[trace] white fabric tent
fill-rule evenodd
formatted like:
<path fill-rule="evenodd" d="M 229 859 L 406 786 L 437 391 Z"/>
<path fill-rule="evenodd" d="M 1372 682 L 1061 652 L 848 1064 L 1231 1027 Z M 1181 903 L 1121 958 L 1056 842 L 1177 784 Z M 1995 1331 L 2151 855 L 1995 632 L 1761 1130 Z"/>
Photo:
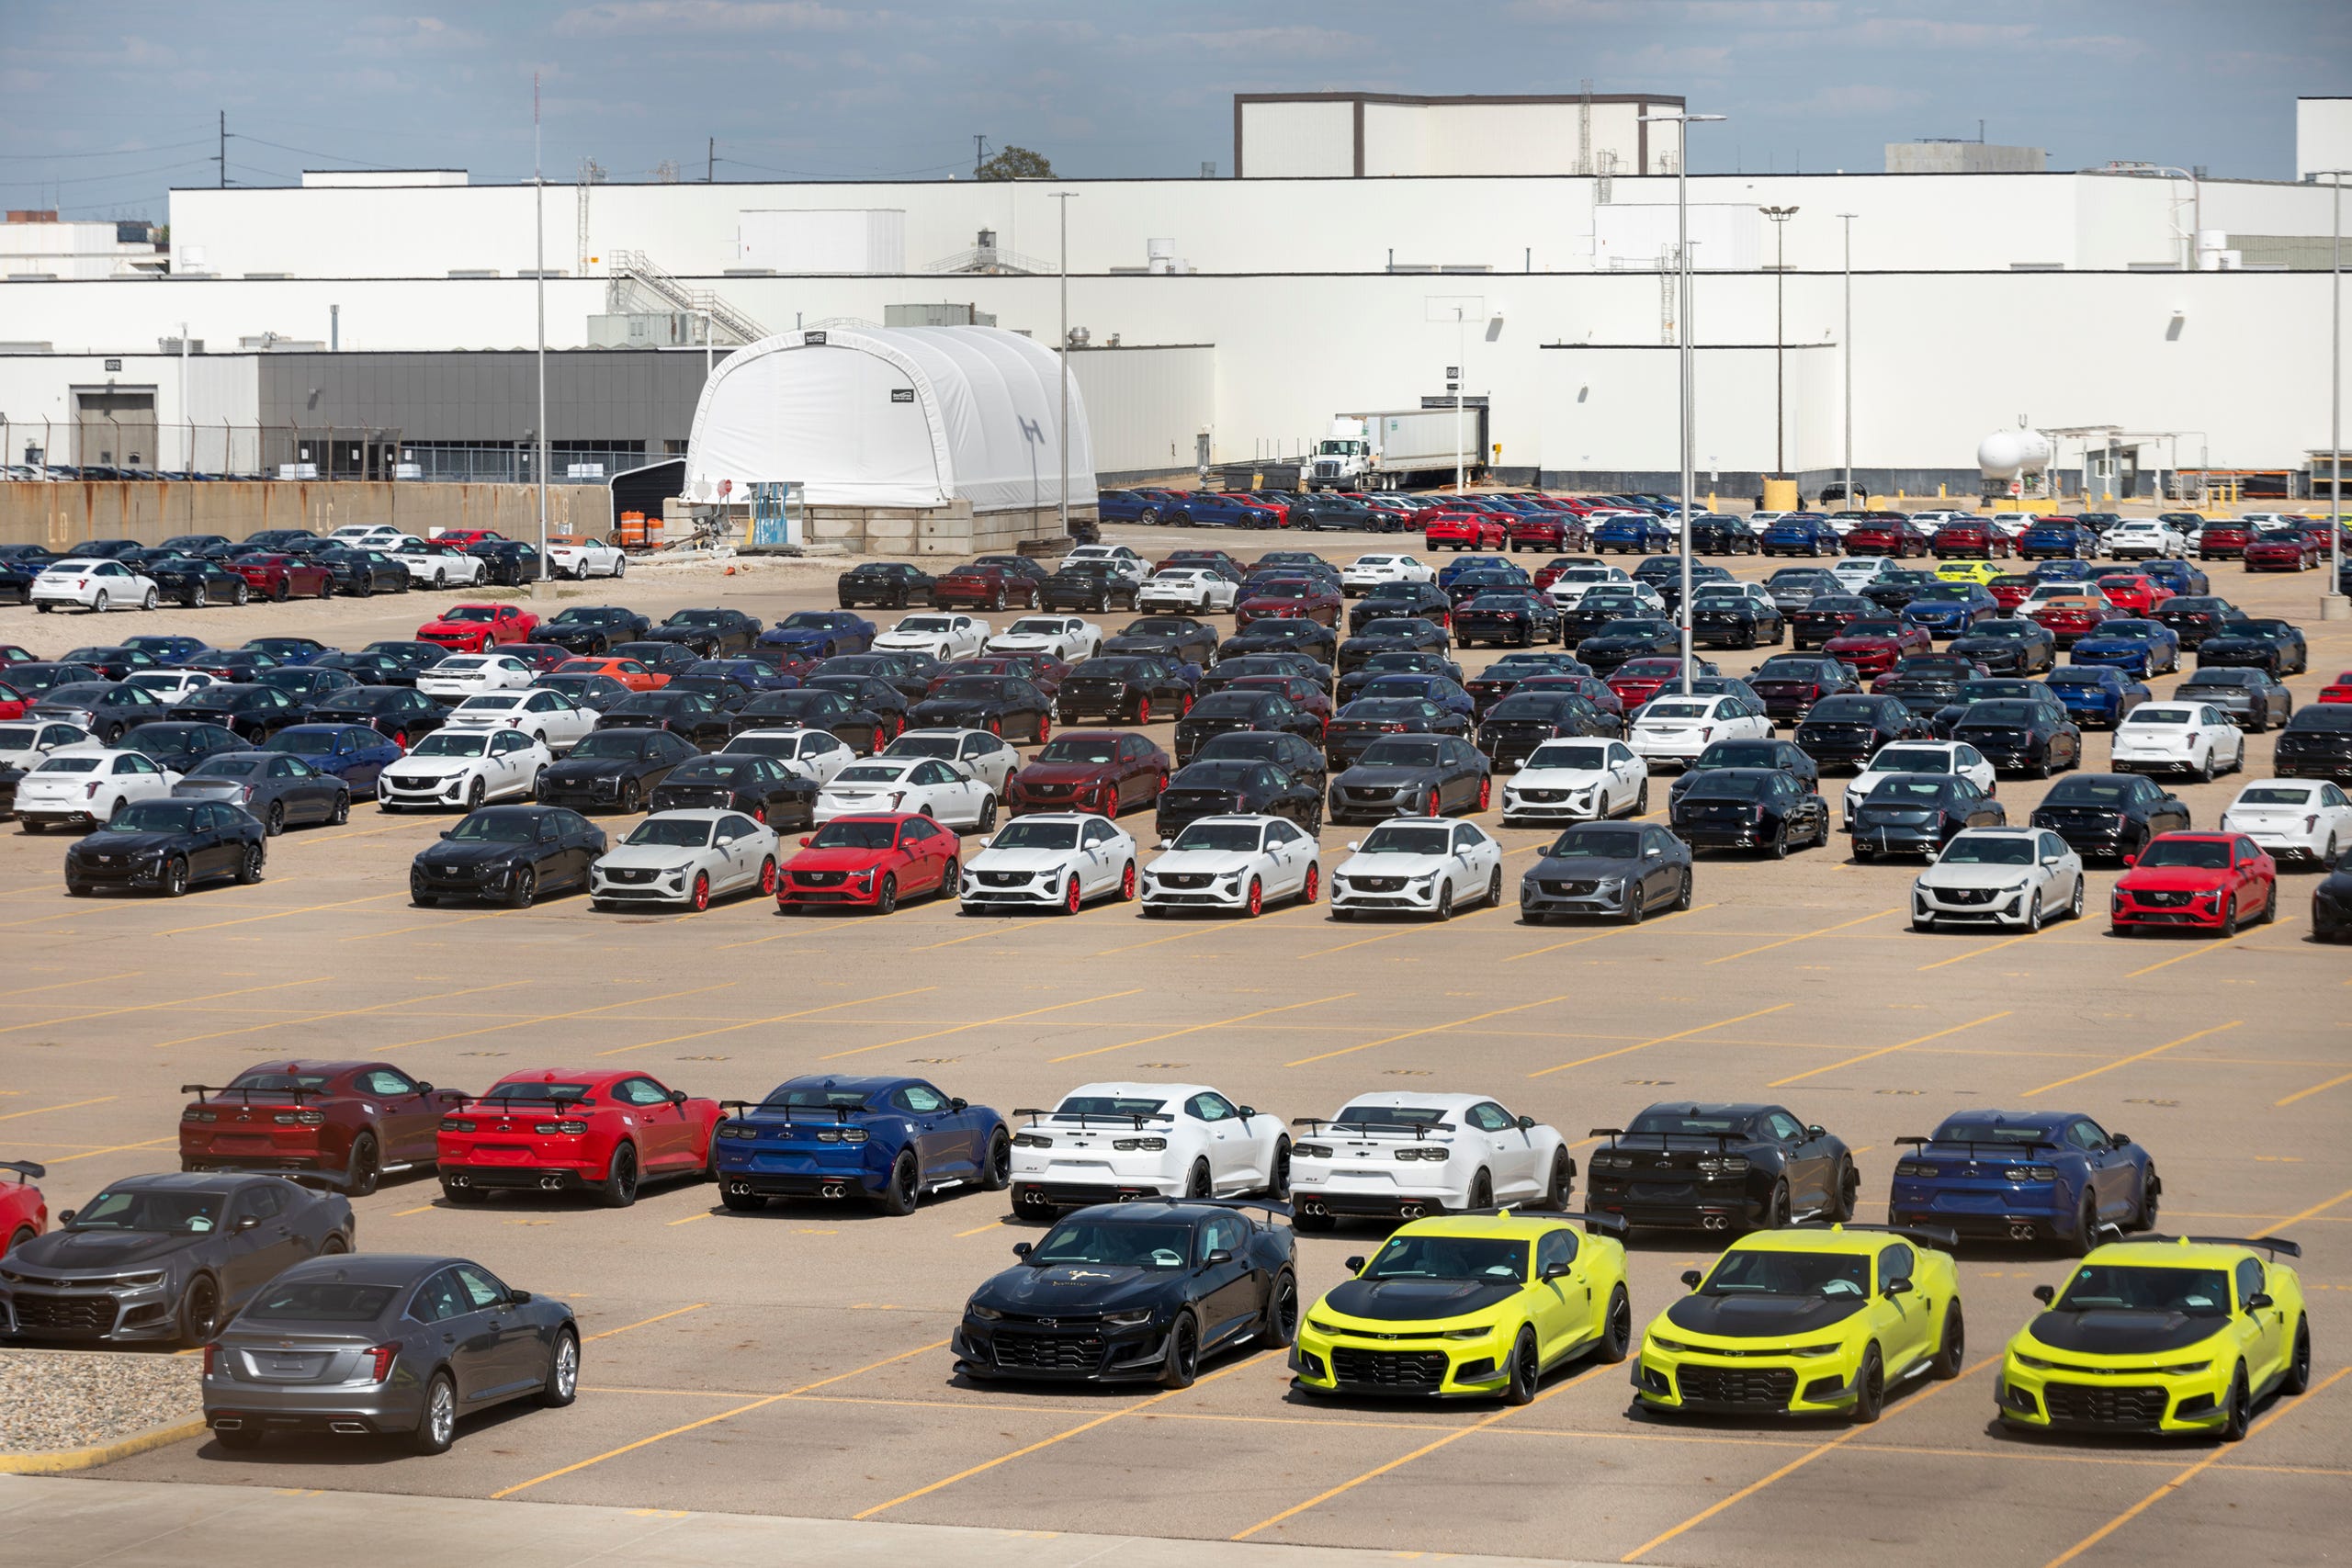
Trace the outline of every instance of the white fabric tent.
<path fill-rule="evenodd" d="M 686 458 L 686 496 L 698 501 L 741 500 L 755 482 L 798 482 L 808 506 L 933 508 L 967 498 L 975 513 L 1058 506 L 1063 467 L 1056 435 L 1060 423 L 1061 367 L 1049 349 L 1018 333 L 985 327 L 809 330 L 771 336 L 731 355 L 717 367 L 698 400 Z M 1092 503 L 1096 483 L 1084 410 L 1073 378 L 1070 389 L 1069 479 L 1072 500 Z"/>

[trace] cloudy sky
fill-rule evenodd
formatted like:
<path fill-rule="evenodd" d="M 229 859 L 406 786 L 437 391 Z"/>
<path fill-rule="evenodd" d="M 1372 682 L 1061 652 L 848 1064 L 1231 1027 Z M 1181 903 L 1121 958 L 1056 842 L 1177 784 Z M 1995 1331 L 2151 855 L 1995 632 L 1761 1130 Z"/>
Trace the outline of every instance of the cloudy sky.
<path fill-rule="evenodd" d="M 546 170 L 566 179 L 592 156 L 616 179 L 703 178 L 713 137 L 719 179 L 938 177 L 971 167 L 975 134 L 1046 152 L 1059 171 L 1077 175 L 1193 175 L 1209 160 L 1230 172 L 1231 93 L 1342 88 L 1442 94 L 1658 90 L 1732 118 L 1693 141 L 1693 169 L 1878 169 L 1885 141 L 1949 135 L 2041 146 L 2060 169 L 2127 159 L 2209 167 L 2216 176 L 2292 177 L 2293 97 L 2352 91 L 2352 6 L 2332 0 L 1353 0 L 1348 5 L 1232 0 L 910 0 L 870 6 L 847 0 L 503 0 L 412 8 L 363 0 L 7 0 L 0 26 L 0 199 L 9 208 L 59 206 L 74 216 L 162 216 L 168 187 L 216 182 L 217 114 L 228 115 L 227 175 L 233 184 L 291 184 L 304 167 L 464 166 L 480 181 L 529 176 L 533 73 L 542 79 Z"/>

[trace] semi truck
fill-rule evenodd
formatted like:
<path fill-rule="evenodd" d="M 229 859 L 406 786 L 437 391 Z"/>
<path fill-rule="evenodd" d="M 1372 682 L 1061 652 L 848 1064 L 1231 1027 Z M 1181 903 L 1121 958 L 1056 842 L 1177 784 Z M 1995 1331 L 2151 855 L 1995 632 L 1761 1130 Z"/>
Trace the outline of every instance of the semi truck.
<path fill-rule="evenodd" d="M 1317 444 L 1306 479 L 1310 489 L 1396 491 L 1453 481 L 1458 455 L 1466 477 L 1476 478 L 1486 469 L 1487 408 L 1476 403 L 1466 404 L 1457 412 L 1449 401 L 1446 406 L 1335 415 L 1327 437 Z"/>

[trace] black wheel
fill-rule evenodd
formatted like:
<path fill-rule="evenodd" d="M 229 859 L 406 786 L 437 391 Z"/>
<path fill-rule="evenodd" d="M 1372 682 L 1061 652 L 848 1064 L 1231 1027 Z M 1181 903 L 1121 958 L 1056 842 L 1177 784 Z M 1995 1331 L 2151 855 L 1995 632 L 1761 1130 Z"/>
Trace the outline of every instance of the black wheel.
<path fill-rule="evenodd" d="M 1865 1425 L 1875 1423 L 1883 1411 L 1884 1393 L 1884 1371 L 1883 1357 L 1877 1345 L 1873 1343 L 1867 1349 L 1856 1384 L 1856 1398 L 1851 1416 L 1853 1423 Z"/>
<path fill-rule="evenodd" d="M 633 1145 L 624 1143 L 616 1148 L 609 1164 L 607 1176 L 601 1189 L 600 1197 L 605 1207 L 628 1208 L 636 1200 L 639 1185 L 639 1172 L 637 1154 Z"/>
<path fill-rule="evenodd" d="M 1787 1225 L 1791 1220 L 1791 1195 L 1786 1181 L 1777 1183 L 1768 1201 L 1766 1213 L 1757 1228 L 1767 1230 L 1778 1230 Z"/>
<path fill-rule="evenodd" d="M 1291 1168 L 1293 1156 L 1291 1141 L 1287 1135 L 1278 1135 L 1273 1157 L 1272 1178 L 1265 1190 L 1268 1197 L 1279 1200 L 1288 1199 L 1290 1190 Z"/>
<path fill-rule="evenodd" d="M 1440 922 L 1450 920 L 1453 913 L 1453 892 L 1452 884 L 1449 880 L 1442 884 L 1438 891 L 1433 908 L 1433 918 Z"/>
<path fill-rule="evenodd" d="M 446 1453 L 452 1445 L 457 1417 L 457 1398 L 453 1381 L 446 1371 L 435 1373 L 427 1387 L 417 1427 L 411 1438 L 411 1448 L 418 1455 L 432 1456 Z"/>
<path fill-rule="evenodd" d="M 381 1163 L 379 1145 L 374 1134 L 363 1131 L 354 1138 L 346 1167 L 344 1186 L 346 1196 L 360 1197 L 371 1194 L 378 1189 L 381 1175 Z"/>
<path fill-rule="evenodd" d="M 478 809 L 482 804 L 486 795 L 486 785 L 483 780 L 478 777 L 470 783 L 466 795 L 466 807 L 469 811 Z"/>
<path fill-rule="evenodd" d="M 1179 1390 L 1192 1386 L 1197 1377 L 1200 1349 L 1198 1328 L 1191 1312 L 1179 1313 L 1168 1334 L 1163 1369 L 1159 1382 L 1163 1389 Z"/>
<path fill-rule="evenodd" d="M 1295 1339 L 1299 1315 L 1299 1301 L 1296 1281 L 1291 1270 L 1285 1269 L 1277 1273 L 1269 1290 L 1261 1327 L 1255 1338 L 1261 1347 L 1285 1348 Z"/>
<path fill-rule="evenodd" d="M 2223 1442 L 2233 1443 L 2241 1441 L 2247 1436 L 2250 1424 L 2252 1399 L 2245 1370 L 2242 1362 L 2235 1371 L 2228 1398 L 2226 1421 L 2220 1435 Z"/>
<path fill-rule="evenodd" d="M 1965 1330 L 1962 1308 L 1959 1300 L 1954 1299 L 1948 1305 L 1939 1348 L 1931 1364 L 1931 1375 L 1939 1381 L 1951 1381 L 1961 1374 L 1965 1363 Z"/>
<path fill-rule="evenodd" d="M 2077 1216 L 2075 1234 L 2072 1239 L 2071 1249 L 2075 1257 L 2086 1256 L 2098 1244 L 2097 1233 L 2098 1226 L 2097 1212 L 2091 1194 L 2086 1190 L 2082 1198 Z"/>
<path fill-rule="evenodd" d="M 1601 1336 L 1595 1351 L 1596 1359 L 1605 1364 L 1620 1364 L 1629 1354 L 1633 1330 L 1633 1322 L 1628 1293 L 1622 1283 L 1613 1288 L 1608 1305 Z"/>
<path fill-rule="evenodd" d="M 896 1217 L 904 1217 L 914 1213 L 920 1198 L 920 1169 L 916 1156 L 911 1150 L 903 1150 L 893 1166 L 885 1188 L 876 1199 L 876 1204 L 884 1213 Z"/>
<path fill-rule="evenodd" d="M 1487 1170 L 1481 1168 L 1475 1174 L 1468 1190 L 1467 1207 L 1473 1211 L 1493 1207 L 1493 1194 L 1491 1176 Z"/>
<path fill-rule="evenodd" d="M 1855 1214 L 1859 1187 L 1859 1175 L 1849 1156 L 1841 1156 L 1839 1168 L 1828 1204 L 1828 1218 L 1840 1223 L 1851 1221 Z"/>
<path fill-rule="evenodd" d="M 1563 1212 L 1568 1208 L 1573 1190 L 1570 1158 L 1563 1148 L 1555 1151 L 1546 1185 L 1536 1206 L 1556 1212 Z"/>
<path fill-rule="evenodd" d="M 2311 1339 L 2307 1318 L 2298 1321 L 2289 1366 L 2280 1385 L 2280 1393 L 2290 1396 L 2303 1394 L 2310 1388 L 2312 1361 Z"/>
<path fill-rule="evenodd" d="M 1691 872 L 1687 867 L 1682 874 L 1679 889 L 1674 907 L 1677 911 L 1688 911 L 1692 908 L 1693 878 Z"/>
<path fill-rule="evenodd" d="M 1521 1406 L 1533 1403 L 1541 1375 L 1541 1365 L 1535 1338 L 1532 1328 L 1522 1327 L 1510 1354 L 1509 1370 L 1510 1375 L 1504 1393 L 1505 1404 L 1514 1406 Z"/>
<path fill-rule="evenodd" d="M 282 801 L 272 801 L 265 819 L 266 830 L 269 836 L 277 836 L 283 833 L 285 827 L 285 808 Z"/>
<path fill-rule="evenodd" d="M 547 1378 L 537 1400 L 542 1406 L 559 1408 L 571 1404 L 577 1397 L 580 1363 L 580 1344 L 577 1333 L 569 1327 L 560 1331 L 550 1357 Z"/>
<path fill-rule="evenodd" d="M 221 1321 L 220 1298 L 218 1286 L 209 1275 L 198 1275 L 187 1287 L 181 1299 L 175 1319 L 179 1340 L 184 1346 L 194 1348 L 208 1344 L 218 1331 Z"/>
<path fill-rule="evenodd" d="M 536 874 L 531 868 L 526 867 L 515 874 L 513 888 L 507 900 L 509 907 L 515 908 L 528 908 L 533 903 L 536 894 Z"/>
<path fill-rule="evenodd" d="M 240 857 L 236 878 L 241 885 L 250 886 L 257 884 L 263 879 L 265 858 L 265 852 L 261 844 L 255 843 L 247 846 Z"/>
<path fill-rule="evenodd" d="M 1491 874 L 1485 896 L 1486 906 L 1490 908 L 1502 907 L 1503 883 L 1501 870 L 1498 865 Z"/>
<path fill-rule="evenodd" d="M 874 908 L 877 915 L 888 916 L 896 910 L 898 899 L 898 886 L 895 874 L 886 874 L 876 894 Z"/>
<path fill-rule="evenodd" d="M 163 891 L 167 897 L 178 897 L 187 894 L 189 886 L 189 866 L 185 857 L 175 857 L 166 867 L 164 877 Z"/>
<path fill-rule="evenodd" d="M 2144 1170 L 2141 1200 L 2129 1229 L 2144 1232 L 2154 1229 L 2158 1220 L 2162 1196 L 2162 1182 L 2152 1163 Z"/>
<path fill-rule="evenodd" d="M 1010 1185 L 1011 1168 L 1011 1140 L 1007 1132 L 1000 1126 L 991 1136 L 981 1175 L 981 1187 L 988 1190 L 1003 1190 Z"/>
<path fill-rule="evenodd" d="M 1210 1170 L 1206 1160 L 1195 1160 L 1187 1176 L 1184 1196 L 1190 1199 L 1204 1199 L 1213 1196 L 1213 1186 Z"/>

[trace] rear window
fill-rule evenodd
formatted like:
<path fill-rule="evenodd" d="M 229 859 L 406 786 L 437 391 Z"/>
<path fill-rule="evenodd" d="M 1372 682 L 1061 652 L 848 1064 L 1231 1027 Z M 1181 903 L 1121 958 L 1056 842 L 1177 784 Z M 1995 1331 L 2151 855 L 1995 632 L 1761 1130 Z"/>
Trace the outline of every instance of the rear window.
<path fill-rule="evenodd" d="M 321 1280 L 272 1284 L 243 1310 L 242 1317 L 260 1321 L 368 1323 L 382 1316 L 396 1292 L 396 1287 Z"/>

